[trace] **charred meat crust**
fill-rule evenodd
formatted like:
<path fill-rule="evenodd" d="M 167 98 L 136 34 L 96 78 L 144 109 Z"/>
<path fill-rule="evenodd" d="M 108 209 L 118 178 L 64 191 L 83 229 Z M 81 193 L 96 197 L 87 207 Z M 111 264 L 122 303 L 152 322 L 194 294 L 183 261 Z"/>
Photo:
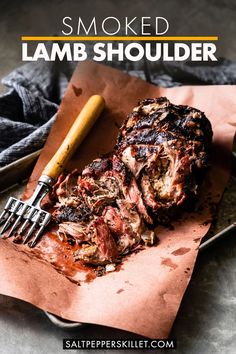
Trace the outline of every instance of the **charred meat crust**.
<path fill-rule="evenodd" d="M 58 236 L 70 242 L 71 240 L 81 246 L 75 257 L 82 262 L 97 265 L 115 262 L 123 255 L 135 250 L 143 244 L 152 245 L 157 241 L 151 226 L 157 223 L 166 223 L 178 213 L 186 202 L 196 195 L 198 187 L 204 175 L 208 163 L 212 137 L 211 125 L 203 112 L 188 106 L 171 104 L 167 98 L 161 97 L 141 100 L 129 115 L 122 126 L 113 152 L 101 158 L 96 159 L 83 169 L 81 174 L 75 171 L 68 175 L 59 177 L 52 194 L 55 202 L 54 219 L 59 225 Z"/>
<path fill-rule="evenodd" d="M 155 220 L 162 223 L 173 217 L 181 208 L 187 200 L 195 195 L 198 187 L 204 175 L 208 162 L 212 138 L 212 132 L 211 125 L 204 113 L 194 108 L 188 106 L 171 104 L 165 97 L 154 99 L 147 99 L 140 101 L 138 106 L 134 108 L 121 128 L 117 143 L 115 150 L 127 167 L 133 173 L 142 192 L 144 202 L 149 212 Z"/>

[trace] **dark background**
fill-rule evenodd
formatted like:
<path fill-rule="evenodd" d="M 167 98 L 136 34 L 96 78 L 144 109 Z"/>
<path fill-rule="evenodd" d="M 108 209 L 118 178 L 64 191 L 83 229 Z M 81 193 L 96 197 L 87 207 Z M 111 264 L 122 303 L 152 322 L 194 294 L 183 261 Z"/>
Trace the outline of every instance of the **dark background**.
<path fill-rule="evenodd" d="M 0 31 L 1 35 L 0 48 L 0 77 L 2 77 L 18 65 L 21 64 L 21 44 L 20 37 L 23 35 L 46 35 L 61 34 L 62 27 L 62 17 L 69 16 L 75 19 L 80 16 L 85 22 L 91 20 L 94 15 L 99 20 L 109 16 L 114 16 L 121 19 L 126 16 L 130 17 L 153 16 L 162 16 L 168 19 L 170 26 L 167 35 L 217 35 L 221 38 L 217 45 L 217 55 L 225 57 L 229 59 L 236 60 L 236 26 L 235 22 L 236 16 L 236 4 L 235 0 L 192 0 L 185 1 L 181 0 L 118 0 L 114 1 L 104 0 L 43 0 L 38 1 L 26 0 L 17 1 L 15 0 L 0 0 Z"/>

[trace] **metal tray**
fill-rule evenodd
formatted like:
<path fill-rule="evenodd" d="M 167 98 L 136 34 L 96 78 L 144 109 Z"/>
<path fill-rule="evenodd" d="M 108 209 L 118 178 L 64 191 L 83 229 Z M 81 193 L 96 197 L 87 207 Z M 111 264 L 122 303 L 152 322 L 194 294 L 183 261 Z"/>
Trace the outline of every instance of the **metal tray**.
<path fill-rule="evenodd" d="M 72 329 L 85 326 L 86 325 L 78 322 L 76 322 L 68 321 L 59 317 L 48 312 L 44 311 L 45 314 L 52 323 L 58 327 L 65 329 Z"/>
<path fill-rule="evenodd" d="M 34 165 L 42 150 L 38 150 L 34 152 L 15 161 L 10 164 L 3 167 L 0 167 L 0 189 L 1 191 L 18 183 L 20 183 L 24 180 L 29 177 L 33 169 Z"/>

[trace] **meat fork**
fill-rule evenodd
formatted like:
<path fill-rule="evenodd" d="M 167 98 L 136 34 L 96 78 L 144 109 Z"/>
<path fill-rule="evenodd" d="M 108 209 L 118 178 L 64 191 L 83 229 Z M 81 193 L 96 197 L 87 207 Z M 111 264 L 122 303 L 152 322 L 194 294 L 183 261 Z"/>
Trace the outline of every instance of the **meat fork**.
<path fill-rule="evenodd" d="M 34 247 L 51 219 L 51 214 L 40 207 L 42 200 L 49 191 L 59 175 L 63 170 L 66 164 L 76 149 L 83 140 L 101 113 L 105 105 L 104 98 L 98 95 L 95 95 L 90 97 L 71 127 L 64 140 L 55 154 L 48 163 L 44 169 L 41 176 L 38 181 L 38 184 L 31 198 L 23 201 L 12 197 L 9 198 L 0 217 L 0 225 L 4 224 L 0 232 L 0 237 L 4 235 L 6 238 L 14 235 L 22 239 L 24 244 L 27 243 L 30 247 Z M 33 240 L 29 242 L 34 232 L 35 232 Z M 7 235 L 6 232 L 10 227 L 10 231 Z M 27 230 L 27 234 L 23 240 L 23 237 Z"/>

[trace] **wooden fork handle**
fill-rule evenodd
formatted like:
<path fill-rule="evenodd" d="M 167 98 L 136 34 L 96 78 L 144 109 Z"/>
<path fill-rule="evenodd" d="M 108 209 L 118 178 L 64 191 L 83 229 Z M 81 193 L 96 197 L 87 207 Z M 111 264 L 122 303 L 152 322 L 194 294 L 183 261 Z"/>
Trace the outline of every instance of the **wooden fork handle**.
<path fill-rule="evenodd" d="M 77 117 L 74 122 L 61 145 L 55 154 L 51 159 L 43 170 L 42 174 L 47 176 L 54 180 L 56 179 L 63 170 L 66 164 L 88 133 L 92 127 L 103 110 L 105 105 L 105 102 L 102 96 L 98 95 L 93 95 L 95 96 L 91 96 Z"/>

